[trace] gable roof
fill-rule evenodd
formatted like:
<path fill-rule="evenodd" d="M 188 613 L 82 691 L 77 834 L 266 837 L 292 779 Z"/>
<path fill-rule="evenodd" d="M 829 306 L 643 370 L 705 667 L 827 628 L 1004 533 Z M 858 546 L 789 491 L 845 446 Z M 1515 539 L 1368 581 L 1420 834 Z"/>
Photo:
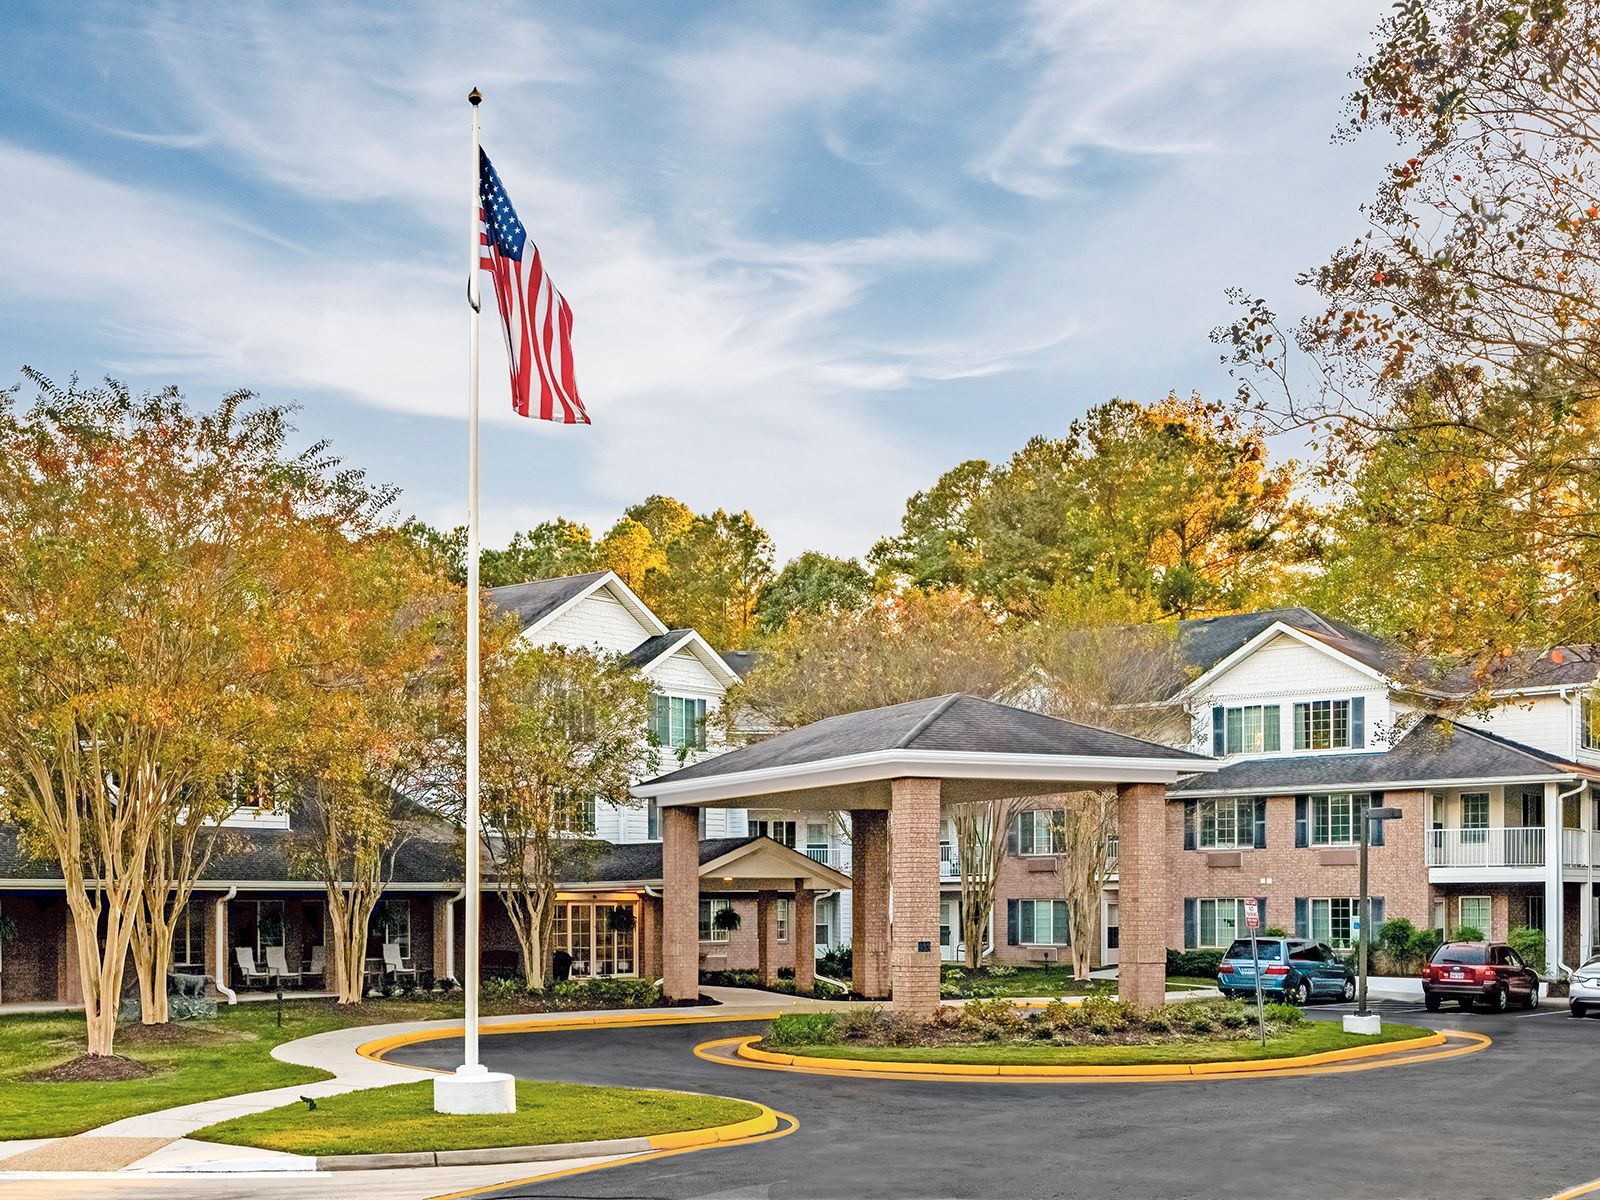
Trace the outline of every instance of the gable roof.
<path fill-rule="evenodd" d="M 721 656 L 733 671 L 741 678 L 746 677 L 756 664 L 757 652 L 751 650 L 719 651 Z"/>
<path fill-rule="evenodd" d="M 754 877 L 755 870 L 764 878 L 806 878 L 809 886 L 819 889 L 849 889 L 850 877 L 770 837 L 751 835 L 743 837 L 706 838 L 698 841 L 698 858 L 702 876 L 731 876 L 734 882 Z M 566 846 L 557 870 L 563 886 L 654 885 L 663 881 L 663 846 L 661 842 L 617 843 L 594 841 Z"/>
<path fill-rule="evenodd" d="M 517 616 L 524 634 L 534 632 L 591 595 L 603 589 L 610 591 L 652 636 L 668 632 L 667 627 L 641 599 L 612 571 L 606 570 L 550 579 L 530 581 L 489 589 L 490 602 L 497 610 Z"/>
<path fill-rule="evenodd" d="M 738 682 L 739 676 L 722 655 L 715 651 L 695 629 L 672 629 L 647 639 L 625 655 L 625 660 L 631 667 L 647 675 L 653 666 L 682 648 L 688 648 L 713 676 L 726 687 Z"/>
<path fill-rule="evenodd" d="M 1418 721 L 1392 748 L 1381 752 L 1263 757 L 1232 762 L 1211 775 L 1187 779 L 1168 791 L 1177 799 L 1227 795 L 1282 794 L 1327 790 L 1442 786 L 1460 783 L 1600 779 L 1600 772 L 1472 727 L 1429 716 Z"/>

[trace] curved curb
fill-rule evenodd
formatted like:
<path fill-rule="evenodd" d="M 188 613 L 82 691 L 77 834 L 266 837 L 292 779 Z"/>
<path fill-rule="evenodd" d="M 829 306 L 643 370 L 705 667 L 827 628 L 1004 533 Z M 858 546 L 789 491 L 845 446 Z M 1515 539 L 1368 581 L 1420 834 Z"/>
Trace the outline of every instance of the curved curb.
<path fill-rule="evenodd" d="M 1100 1066 L 971 1064 L 824 1058 L 776 1053 L 755 1048 L 756 1036 L 737 1039 L 734 1053 L 740 1058 L 768 1066 L 844 1072 L 865 1076 L 902 1076 L 906 1074 L 960 1077 L 1000 1077 L 1022 1079 L 1094 1079 L 1185 1078 L 1297 1071 L 1301 1069 L 1422 1050 L 1446 1044 L 1446 1034 L 1437 1032 L 1424 1037 L 1352 1047 L 1293 1057 L 1184 1064 L 1133 1064 Z"/>
<path fill-rule="evenodd" d="M 735 1142 L 777 1130 L 779 1121 L 775 1110 L 753 1101 L 741 1101 L 759 1109 L 758 1115 L 741 1121 L 708 1128 L 628 1138 L 596 1140 L 583 1142 L 451 1150 L 316 1156 L 315 1169 L 322 1172 L 526 1163 L 596 1157 L 637 1155 L 653 1151 L 689 1149 L 729 1142 Z"/>
<path fill-rule="evenodd" d="M 709 1016 L 672 1013 L 660 1014 L 620 1014 L 568 1019 L 529 1019 L 480 1026 L 480 1037 L 501 1034 L 558 1031 L 599 1028 L 642 1027 L 774 1020 L 782 1014 L 778 1012 Z M 375 1039 L 357 1046 L 354 1053 L 364 1058 L 381 1062 L 390 1051 L 404 1046 L 464 1036 L 464 1024 L 414 1030 Z M 408 1065 L 406 1069 L 442 1073 L 438 1069 Z"/>

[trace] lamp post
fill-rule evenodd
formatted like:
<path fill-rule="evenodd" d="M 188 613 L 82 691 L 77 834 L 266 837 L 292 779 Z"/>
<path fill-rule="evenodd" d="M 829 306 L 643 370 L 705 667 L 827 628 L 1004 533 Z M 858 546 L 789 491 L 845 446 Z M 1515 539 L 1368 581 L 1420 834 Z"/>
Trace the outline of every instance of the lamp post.
<path fill-rule="evenodd" d="M 1344 1015 L 1343 1025 L 1346 1032 L 1372 1034 L 1380 1033 L 1381 1021 L 1378 1015 L 1369 1012 L 1367 1007 L 1368 987 L 1369 943 L 1372 934 L 1368 880 L 1369 849 L 1373 824 L 1402 818 L 1402 810 L 1392 807 L 1367 807 L 1359 824 L 1358 979 L 1358 1005 L 1356 1013 Z"/>

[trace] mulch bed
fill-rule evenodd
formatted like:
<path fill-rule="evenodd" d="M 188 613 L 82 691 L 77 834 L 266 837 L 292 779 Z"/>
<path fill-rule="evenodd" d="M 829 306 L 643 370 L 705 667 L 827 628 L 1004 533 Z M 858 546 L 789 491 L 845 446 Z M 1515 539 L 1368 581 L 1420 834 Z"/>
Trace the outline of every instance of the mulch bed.
<path fill-rule="evenodd" d="M 83 1055 L 28 1077 L 33 1082 L 112 1082 L 144 1078 L 156 1073 L 156 1069 L 139 1061 L 119 1056 L 97 1056 Z"/>

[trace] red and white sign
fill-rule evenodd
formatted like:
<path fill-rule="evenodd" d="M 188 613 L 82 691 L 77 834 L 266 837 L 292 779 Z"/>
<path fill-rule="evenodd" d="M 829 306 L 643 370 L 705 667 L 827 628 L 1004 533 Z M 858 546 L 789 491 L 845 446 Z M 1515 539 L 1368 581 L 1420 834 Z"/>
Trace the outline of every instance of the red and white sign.
<path fill-rule="evenodd" d="M 1244 898 L 1245 923 L 1247 928 L 1253 930 L 1259 928 L 1259 919 L 1257 903 L 1254 898 Z"/>

